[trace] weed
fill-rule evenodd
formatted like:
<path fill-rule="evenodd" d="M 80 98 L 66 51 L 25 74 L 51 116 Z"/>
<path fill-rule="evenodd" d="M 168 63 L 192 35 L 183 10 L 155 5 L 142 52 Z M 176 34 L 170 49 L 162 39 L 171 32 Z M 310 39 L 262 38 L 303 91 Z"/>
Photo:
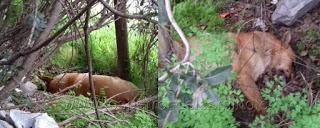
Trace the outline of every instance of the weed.
<path fill-rule="evenodd" d="M 214 91 L 218 94 L 220 99 L 220 103 L 224 106 L 228 107 L 229 106 L 235 106 L 235 105 L 240 103 L 244 101 L 244 95 L 240 92 L 242 91 L 233 88 L 232 86 L 232 82 L 229 81 L 226 85 L 219 85 L 218 87 L 214 88 Z"/>
<path fill-rule="evenodd" d="M 235 121 L 232 114 L 232 110 L 220 105 L 206 105 L 204 106 L 196 109 L 190 108 L 182 108 L 180 111 L 179 120 L 174 124 L 169 124 L 169 128 L 177 127 L 186 128 L 211 128 L 209 127 L 216 128 L 221 128 L 225 127 L 232 128 L 236 128 L 238 125 Z"/>
<path fill-rule="evenodd" d="M 131 117 L 127 115 L 123 115 L 119 118 L 123 120 L 128 120 L 127 122 L 123 121 L 111 127 L 114 128 L 128 128 L 126 127 L 130 126 L 130 128 L 155 128 L 157 127 L 156 122 L 156 118 L 153 117 L 149 115 L 145 112 L 144 111 L 140 111 L 136 113 Z"/>
<path fill-rule="evenodd" d="M 320 109 L 320 105 L 318 102 L 313 106 L 308 106 L 308 101 L 306 96 L 306 92 L 300 93 L 293 93 L 286 96 L 282 95 L 282 88 L 285 84 L 283 78 L 279 77 L 275 77 L 275 79 L 267 83 L 267 87 L 261 93 L 263 98 L 269 102 L 269 106 L 267 115 L 263 116 L 257 117 L 251 125 L 249 126 L 253 128 L 258 127 L 279 127 L 284 125 L 288 125 L 292 128 L 297 128 L 304 127 L 308 126 L 308 128 L 317 128 L 320 123 L 320 115 L 319 113 Z M 278 115 L 283 115 L 281 116 L 286 118 L 279 121 L 277 118 Z"/>

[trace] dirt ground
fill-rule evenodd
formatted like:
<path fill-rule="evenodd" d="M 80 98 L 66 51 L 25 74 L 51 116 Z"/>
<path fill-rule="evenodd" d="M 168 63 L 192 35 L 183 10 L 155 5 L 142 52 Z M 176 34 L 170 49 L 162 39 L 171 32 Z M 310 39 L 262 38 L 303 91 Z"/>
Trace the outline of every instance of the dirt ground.
<path fill-rule="evenodd" d="M 292 39 L 290 45 L 293 49 L 296 55 L 296 61 L 294 65 L 295 69 L 295 77 L 287 81 L 287 84 L 284 88 L 283 94 L 286 95 L 293 92 L 301 91 L 304 89 L 308 89 L 310 94 L 314 95 L 311 99 L 309 96 L 309 101 L 311 102 L 319 99 L 320 73 L 320 9 L 320 5 L 311 10 L 291 26 L 277 25 L 272 24 L 271 20 L 271 16 L 276 7 L 276 5 L 271 4 L 269 0 L 265 0 L 264 2 L 256 2 L 259 0 L 237 0 L 239 1 L 227 4 L 221 12 L 221 14 L 226 13 L 230 16 L 225 17 L 226 27 L 227 30 L 233 32 L 237 32 L 240 24 L 245 24 L 241 29 L 241 31 L 248 31 L 261 30 L 258 28 L 253 26 L 253 22 L 252 21 L 256 18 L 260 18 L 266 23 L 267 27 L 267 31 L 272 33 L 280 39 L 283 34 L 287 31 L 290 30 L 292 34 Z M 241 127 L 247 127 L 249 123 L 253 121 L 255 117 L 252 106 L 246 102 L 235 107 L 234 115 L 236 119 L 241 125 Z M 267 80 L 271 79 L 272 72 L 271 71 L 258 80 L 258 84 L 260 88 L 263 88 L 264 84 Z"/>

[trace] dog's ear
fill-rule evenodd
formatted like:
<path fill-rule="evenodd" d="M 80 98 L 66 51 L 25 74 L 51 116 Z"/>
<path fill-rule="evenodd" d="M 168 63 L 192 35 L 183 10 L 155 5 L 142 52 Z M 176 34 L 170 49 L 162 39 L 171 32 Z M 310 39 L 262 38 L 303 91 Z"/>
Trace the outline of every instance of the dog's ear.
<path fill-rule="evenodd" d="M 281 41 L 284 43 L 285 48 L 287 48 L 288 47 L 290 42 L 292 38 L 292 36 L 291 31 L 286 31 L 282 37 L 283 37 Z"/>
<path fill-rule="evenodd" d="M 44 76 L 38 76 L 39 78 L 40 79 L 46 83 L 46 84 L 50 83 L 53 79 L 52 77 Z"/>

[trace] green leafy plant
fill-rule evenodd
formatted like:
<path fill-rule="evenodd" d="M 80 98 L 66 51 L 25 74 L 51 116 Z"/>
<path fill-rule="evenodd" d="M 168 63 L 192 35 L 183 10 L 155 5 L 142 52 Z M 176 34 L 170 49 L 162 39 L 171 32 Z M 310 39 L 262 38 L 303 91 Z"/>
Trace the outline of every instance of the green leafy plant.
<path fill-rule="evenodd" d="M 169 128 L 179 127 L 184 128 L 221 128 L 225 127 L 230 128 L 236 128 L 238 125 L 233 117 L 232 112 L 232 110 L 220 105 L 206 105 L 202 107 L 197 109 L 187 108 L 182 108 L 177 123 L 171 124 L 170 123 Z"/>
<path fill-rule="evenodd" d="M 218 87 L 212 89 L 219 95 L 219 97 L 221 102 L 219 103 L 226 107 L 233 106 L 240 103 L 244 101 L 244 95 L 240 92 L 242 91 L 233 88 L 232 86 L 232 82 L 230 80 L 227 84 L 223 85 L 219 85 Z"/>
<path fill-rule="evenodd" d="M 172 75 L 163 85 L 159 87 L 160 106 L 164 108 L 163 113 L 160 112 L 160 118 L 165 117 L 163 114 L 171 110 L 172 114 L 168 117 L 168 121 L 165 127 L 197 127 L 201 128 L 212 127 L 236 127 L 238 126 L 232 114 L 232 110 L 231 106 L 243 101 L 244 97 L 239 90 L 232 89 L 231 84 L 232 79 L 227 83 L 218 86 L 209 84 L 209 91 L 212 91 L 219 95 L 219 104 L 213 104 L 208 102 L 208 99 L 203 102 L 205 105 L 195 109 L 190 107 L 188 100 L 183 101 L 191 91 L 191 96 L 194 92 L 194 88 L 186 85 L 191 83 L 198 84 L 203 82 L 196 83 L 197 79 L 186 76 L 188 73 L 181 71 L 183 73 L 178 76 Z M 226 1 L 216 0 L 207 0 L 199 2 L 188 0 L 184 1 L 180 1 L 174 8 L 174 15 L 179 25 L 188 37 L 193 36 L 189 41 L 193 46 L 191 53 L 196 59 L 192 62 L 196 70 L 198 68 L 200 77 L 207 75 L 210 72 L 226 65 L 230 65 L 231 59 L 230 55 L 232 50 L 228 46 L 233 43 L 228 38 L 221 28 L 223 27 L 224 21 L 219 16 L 218 12 L 220 8 Z M 179 95 L 183 95 L 181 99 L 173 99 L 172 93 L 174 94 L 177 85 L 179 85 Z M 207 26 L 207 29 L 203 30 L 202 26 Z"/>
<path fill-rule="evenodd" d="M 130 128 L 156 128 L 157 126 L 156 118 L 151 116 L 151 115 L 143 111 L 138 111 L 140 112 L 135 113 L 132 117 L 127 115 L 120 116 L 120 119 L 125 120 L 129 120 L 127 121 L 118 121 L 120 122 L 113 126 L 111 127 L 113 128 L 128 128 L 126 127 L 130 126 Z"/>
<path fill-rule="evenodd" d="M 267 112 L 268 112 L 266 116 L 261 116 L 256 118 L 252 124 L 249 126 L 253 128 L 260 127 L 279 127 L 286 124 L 279 123 L 275 123 L 280 121 L 276 118 L 280 113 L 284 118 L 285 116 L 287 121 L 291 122 L 289 126 L 291 128 L 297 128 L 309 126 L 308 128 L 317 128 L 320 123 L 320 115 L 319 113 L 320 109 L 320 105 L 317 101 L 314 106 L 310 106 L 306 96 L 306 92 L 300 93 L 292 93 L 285 97 L 282 93 L 282 88 L 285 84 L 283 78 L 279 77 L 275 77 L 274 80 L 268 82 L 266 87 L 261 93 L 263 98 L 268 101 L 269 105 Z M 281 122 L 286 123 L 286 120 Z"/>
<path fill-rule="evenodd" d="M 198 88 L 197 89 L 197 84 L 204 82 L 206 83 L 205 80 L 200 82 L 198 80 L 190 71 L 185 72 L 182 67 L 182 74 L 173 74 L 172 78 L 169 78 L 164 85 L 160 86 L 159 93 L 161 101 L 160 107 L 161 109 L 160 116 L 161 120 L 160 122 L 168 127 L 223 127 L 224 124 L 227 127 L 234 127 L 238 126 L 232 114 L 232 110 L 228 107 L 237 103 L 243 101 L 243 95 L 237 90 L 232 90 L 231 85 L 231 81 L 226 84 L 230 85 L 228 86 L 221 85 L 217 88 L 213 86 L 214 91 L 210 93 L 211 89 L 204 93 L 208 96 L 202 103 L 205 104 L 199 108 L 190 108 L 191 98 Z M 228 77 L 224 71 L 229 68 L 223 67 L 225 68 L 218 68 L 211 74 L 208 76 L 219 77 Z M 223 98 L 219 100 L 215 93 L 217 93 Z M 225 81 L 217 80 L 219 85 Z M 211 79 L 211 83 L 215 83 L 213 79 Z M 211 96 L 208 95 L 211 94 Z"/>

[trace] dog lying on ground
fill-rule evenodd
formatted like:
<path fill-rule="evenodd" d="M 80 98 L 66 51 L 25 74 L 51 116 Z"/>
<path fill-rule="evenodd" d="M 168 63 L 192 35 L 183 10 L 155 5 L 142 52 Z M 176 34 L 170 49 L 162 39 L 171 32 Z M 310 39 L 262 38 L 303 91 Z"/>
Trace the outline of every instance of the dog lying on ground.
<path fill-rule="evenodd" d="M 114 100 L 121 104 L 130 102 L 136 100 L 138 95 L 137 88 L 135 85 L 128 81 L 123 80 L 117 77 L 108 76 L 102 75 L 92 75 L 92 77 L 95 89 L 95 92 L 97 96 L 106 96 L 106 97 Z M 47 91 L 52 93 L 56 93 L 62 90 L 75 86 L 77 86 L 72 89 L 75 91 L 76 95 L 80 95 L 80 94 L 88 97 L 91 92 L 90 90 L 89 77 L 88 73 L 65 73 L 56 76 L 52 78 L 46 77 L 41 77 L 39 78 L 46 82 L 47 90 Z"/>
<path fill-rule="evenodd" d="M 228 33 L 229 37 L 235 40 L 235 50 L 233 56 L 232 70 L 238 74 L 236 84 L 244 94 L 255 109 L 258 114 L 266 114 L 266 106 L 263 101 L 258 88 L 256 84 L 257 79 L 266 72 L 273 70 L 278 71 L 282 71 L 287 78 L 293 77 L 293 63 L 295 60 L 295 55 L 289 44 L 291 37 L 290 33 L 286 33 L 282 41 L 277 39 L 276 37 L 271 34 L 266 32 L 254 31 L 255 32 L 239 33 L 238 34 L 232 33 Z M 180 62 L 184 56 L 185 52 L 185 48 L 181 41 L 176 41 L 173 45 L 174 53 L 177 57 Z M 190 49 L 194 49 L 192 45 Z"/>
<path fill-rule="evenodd" d="M 253 31 L 255 32 L 241 33 L 237 34 L 229 33 L 229 36 L 235 40 L 236 44 L 236 49 L 233 56 L 233 61 L 232 65 L 233 71 L 238 74 L 236 84 L 244 94 L 255 109 L 258 114 L 266 114 L 266 107 L 260 95 L 259 90 L 255 82 L 257 81 L 258 77 L 264 73 L 273 69 L 277 71 L 282 71 L 287 78 L 293 77 L 293 63 L 295 60 L 295 55 L 289 44 L 291 37 L 287 32 L 285 35 L 285 39 L 282 41 L 278 40 L 276 37 L 269 33 L 265 32 Z"/>

